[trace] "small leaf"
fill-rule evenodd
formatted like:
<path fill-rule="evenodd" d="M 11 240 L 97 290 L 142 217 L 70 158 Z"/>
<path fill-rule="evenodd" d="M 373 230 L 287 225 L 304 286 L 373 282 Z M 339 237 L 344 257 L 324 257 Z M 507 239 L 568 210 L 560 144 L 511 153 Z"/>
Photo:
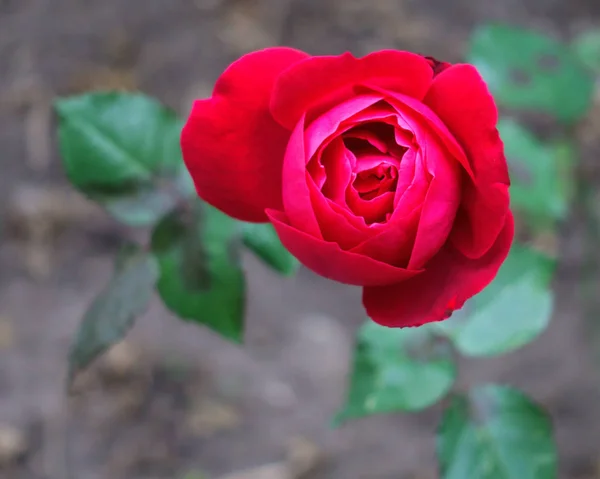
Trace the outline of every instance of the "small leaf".
<path fill-rule="evenodd" d="M 536 229 L 546 229 L 554 227 L 556 221 L 564 219 L 567 215 L 571 196 L 573 180 L 572 162 L 572 150 L 565 144 L 554 146 L 542 144 L 527 130 L 512 120 L 503 119 L 498 122 L 498 128 L 505 146 L 505 151 L 511 173 L 511 204 L 518 210 L 526 214 L 528 222 Z"/>
<path fill-rule="evenodd" d="M 580 35 L 572 42 L 571 46 L 576 54 L 585 65 L 597 74 L 600 73 L 600 30 L 588 30 Z"/>
<path fill-rule="evenodd" d="M 157 287 L 159 293 L 166 306 L 177 315 L 183 319 L 207 326 L 228 339 L 238 342 L 242 341 L 245 300 L 245 278 L 238 259 L 239 235 L 239 223 L 215 209 L 198 201 L 193 203 L 194 208 L 187 217 L 172 213 L 159 222 L 153 233 L 152 248 L 159 262 L 160 276 Z"/>
<path fill-rule="evenodd" d="M 467 302 L 462 310 L 456 311 L 452 317 L 440 323 L 435 323 L 434 327 L 450 337 L 459 351 L 468 356 L 494 356 L 514 350 L 528 343 L 545 330 L 551 317 L 553 302 L 553 294 L 549 285 L 555 266 L 555 261 L 538 252 L 514 243 L 507 259 L 494 280 L 484 291 Z"/>
<path fill-rule="evenodd" d="M 121 340 L 133 325 L 136 318 L 144 312 L 151 298 L 158 275 L 158 268 L 154 258 L 137 250 L 130 249 L 124 254 L 119 256 L 114 276 L 108 286 L 95 300 L 85 314 L 70 350 L 69 359 L 69 385 L 74 378 L 75 374 L 84 369 L 96 358 L 104 352 L 111 346 Z"/>
<path fill-rule="evenodd" d="M 586 113 L 590 105 L 594 86 L 593 78 L 570 49 L 561 43 L 543 35 L 514 27 L 503 25 L 487 25 L 479 28 L 473 34 L 467 59 L 478 68 L 497 101 L 511 108 L 540 110 L 549 114 L 564 122 L 574 122 Z"/>
<path fill-rule="evenodd" d="M 118 220 L 133 226 L 152 225 L 177 203 L 177 185 L 186 179 L 179 141 L 182 122 L 176 114 L 145 95 L 119 92 L 96 92 L 83 95 L 60 99 L 54 104 L 59 118 L 58 132 L 60 152 L 67 175 L 74 186 L 92 199 L 100 203 Z M 169 182 L 175 184 L 171 189 Z"/>
<path fill-rule="evenodd" d="M 505 386 L 487 385 L 472 390 L 467 396 L 455 396 L 451 404 L 445 412 L 438 432 L 437 453 L 440 465 L 442 479 L 463 479 L 467 478 L 488 479 L 553 479 L 557 477 L 557 456 L 553 436 L 551 420 L 544 410 L 519 391 Z"/>
<path fill-rule="evenodd" d="M 456 370 L 448 343 L 441 342 L 432 333 L 432 329 L 426 326 L 417 328 L 389 329 L 368 320 L 359 331 L 355 349 L 349 389 L 344 407 L 335 418 L 334 423 L 339 424 L 347 419 L 399 411 L 416 411 L 429 407 L 447 394 L 455 380 Z"/>
<path fill-rule="evenodd" d="M 297 272 L 299 264 L 298 260 L 288 252 L 279 239 L 275 230 L 271 224 L 243 223 L 243 243 L 268 265 L 275 270 L 284 275 L 289 276 Z"/>

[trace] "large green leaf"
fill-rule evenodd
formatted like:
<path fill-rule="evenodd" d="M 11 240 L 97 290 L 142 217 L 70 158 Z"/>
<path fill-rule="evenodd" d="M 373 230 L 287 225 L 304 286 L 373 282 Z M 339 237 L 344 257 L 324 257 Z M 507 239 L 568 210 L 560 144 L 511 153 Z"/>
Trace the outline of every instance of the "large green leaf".
<path fill-rule="evenodd" d="M 243 223 L 243 243 L 266 263 L 275 270 L 284 275 L 292 275 L 297 271 L 299 264 L 298 260 L 288 252 L 279 239 L 275 230 L 271 224 Z"/>
<path fill-rule="evenodd" d="M 114 276 L 108 286 L 95 300 L 84 316 L 69 353 L 69 383 L 76 373 L 86 368 L 93 360 L 104 352 L 111 346 L 122 339 L 132 326 L 136 318 L 144 312 L 151 298 L 158 276 L 158 267 L 154 258 L 136 248 L 130 248 L 118 258 Z"/>
<path fill-rule="evenodd" d="M 473 34 L 467 59 L 479 69 L 494 96 L 500 103 L 512 108 L 541 110 L 565 122 L 573 122 L 586 113 L 591 101 L 594 83 L 592 76 L 568 47 L 552 39 L 540 34 L 505 25 L 487 25 L 478 28 Z"/>
<path fill-rule="evenodd" d="M 600 29 L 595 30 L 590 30 L 586 31 L 580 35 L 572 42 L 571 47 L 585 65 L 597 74 L 600 73 Z"/>
<path fill-rule="evenodd" d="M 544 410 L 519 391 L 508 387 L 495 385 L 486 385 L 473 390 L 466 396 L 456 396 L 444 414 L 438 433 L 437 452 L 440 465 L 442 479 L 553 479 L 557 477 L 557 458 L 553 435 L 551 420 Z"/>
<path fill-rule="evenodd" d="M 116 92 L 96 92 L 57 100 L 55 106 L 59 119 L 58 137 L 61 156 L 68 177 L 75 187 L 93 199 L 104 205 L 111 214 L 121 221 L 136 226 L 152 224 L 174 207 L 178 196 L 178 184 L 187 179 L 180 150 L 179 139 L 182 123 L 175 113 L 149 97 L 139 94 Z"/>
<path fill-rule="evenodd" d="M 174 213 L 167 216 L 158 224 L 153 233 L 152 248 L 159 262 L 160 276 L 157 287 L 162 300 L 168 308 L 181 318 L 207 326 L 229 339 L 238 342 L 242 341 L 245 300 L 245 278 L 238 259 L 240 236 L 240 226 L 238 222 L 206 204 L 199 202 L 192 202 L 192 210 L 185 215 Z"/>
<path fill-rule="evenodd" d="M 348 419 L 370 415 L 402 411 L 417 411 L 430 406 L 447 394 L 455 380 L 456 370 L 448 343 L 432 334 L 432 328 L 426 326 L 415 328 L 393 329 L 380 326 L 369 320 L 359 330 L 354 355 L 349 387 L 345 404 L 333 422 L 338 424 Z"/>
<path fill-rule="evenodd" d="M 507 259 L 494 280 L 484 291 L 470 300 L 450 318 L 442 322 L 434 324 L 434 328 L 447 334 L 461 353 L 470 356 L 491 356 L 506 353 L 527 344 L 545 330 L 551 317 L 553 302 L 553 294 L 550 288 L 550 282 L 555 266 L 555 261 L 536 251 L 518 244 L 514 244 Z"/>
<path fill-rule="evenodd" d="M 567 215 L 573 180 L 572 165 L 572 150 L 566 145 L 545 145 L 540 142 L 527 130 L 514 121 L 507 119 L 501 119 L 497 125 L 504 143 L 506 155 L 511 172 L 511 202 L 516 209 L 525 213 L 529 224 L 535 227 L 544 228 L 553 226 L 557 220 L 564 219 Z"/>

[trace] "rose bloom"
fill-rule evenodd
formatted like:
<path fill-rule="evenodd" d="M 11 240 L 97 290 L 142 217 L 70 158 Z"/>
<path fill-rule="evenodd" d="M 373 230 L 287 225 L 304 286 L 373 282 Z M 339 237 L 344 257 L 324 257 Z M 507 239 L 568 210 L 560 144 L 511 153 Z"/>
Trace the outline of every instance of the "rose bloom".
<path fill-rule="evenodd" d="M 415 326 L 446 318 L 492 281 L 509 251 L 514 233 L 513 217 L 509 209 L 509 177 L 501 139 L 496 128 L 497 108 L 482 78 L 472 65 L 452 65 L 406 51 L 382 50 L 357 59 L 349 53 L 336 56 L 314 56 L 289 48 L 270 48 L 245 55 L 228 67 L 217 81 L 211 98 L 196 101 L 180 138 L 184 159 L 201 198 L 232 217 L 249 222 L 272 222 L 284 246 L 308 268 L 329 279 L 363 287 L 363 303 L 369 316 L 379 324 L 392 327 Z"/>

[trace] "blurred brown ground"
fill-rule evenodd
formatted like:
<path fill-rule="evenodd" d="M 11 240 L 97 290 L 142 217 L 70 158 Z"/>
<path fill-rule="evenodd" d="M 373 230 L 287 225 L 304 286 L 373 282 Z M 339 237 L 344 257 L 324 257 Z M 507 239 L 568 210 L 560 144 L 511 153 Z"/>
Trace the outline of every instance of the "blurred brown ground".
<path fill-rule="evenodd" d="M 331 431 L 329 421 L 342 398 L 354 330 L 363 318 L 358 290 L 327 282 L 303 270 L 296 278 L 283 281 L 248 257 L 249 294 L 247 346 L 242 349 L 228 345 L 207 331 L 176 321 L 156 302 L 128 339 L 84 380 L 83 394 L 66 405 L 61 389 L 69 340 L 85 307 L 109 276 L 111 256 L 123 231 L 69 188 L 57 161 L 50 104 L 52 97 L 97 88 L 141 89 L 186 114 L 193 98 L 209 95 L 212 83 L 230 61 L 248 50 L 283 43 L 317 54 L 334 54 L 348 49 L 358 54 L 389 47 L 413 50 L 458 62 L 472 27 L 483 21 L 504 21 L 539 29 L 566 38 L 600 22 L 600 4 L 595 0 L 370 0 L 0 0 L 0 209 L 4 234 L 0 248 L 0 468 L 0 477 L 10 479 L 64 479 L 66 417 L 71 416 L 69 449 L 75 479 L 162 479 L 183 477 L 185 471 L 200 468 L 216 478 L 281 461 L 236 479 L 291 479 L 310 469 L 303 477 L 338 479 L 435 479 L 434 434 L 441 407 L 420 414 L 370 418 Z M 561 479 L 590 479 L 600 477 L 597 464 L 600 451 L 600 400 L 582 324 L 584 307 L 577 282 L 585 227 L 576 211 L 560 238 L 561 271 L 557 279 L 558 303 L 552 326 L 539 340 L 509 357 L 467 362 L 461 371 L 461 383 L 504 381 L 527 390 L 554 414 L 561 459 Z M 585 170 L 599 179 L 597 162 L 600 145 L 600 108 L 589 119 L 582 138 Z"/>

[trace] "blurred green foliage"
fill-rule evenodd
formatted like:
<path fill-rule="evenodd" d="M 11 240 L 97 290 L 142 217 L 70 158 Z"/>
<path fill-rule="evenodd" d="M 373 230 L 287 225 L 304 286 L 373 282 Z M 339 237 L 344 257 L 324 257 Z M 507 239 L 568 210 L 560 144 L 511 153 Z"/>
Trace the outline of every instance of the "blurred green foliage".
<path fill-rule="evenodd" d="M 504 118 L 499 121 L 498 128 L 505 145 L 505 152 L 511 173 L 511 201 L 514 207 L 518 209 L 530 227 L 536 230 L 551 230 L 555 228 L 557 222 L 563 220 L 567 217 L 573 188 L 573 148 L 567 144 L 545 144 L 539 140 L 523 126 L 511 119 Z"/>
<path fill-rule="evenodd" d="M 156 290 L 166 306 L 181 318 L 209 327 L 227 339 L 239 342 L 243 340 L 245 301 L 245 278 L 240 263 L 241 247 L 245 246 L 277 272 L 288 275 L 296 273 L 298 262 L 281 244 L 271 225 L 255 225 L 232 219 L 197 199 L 193 183 L 183 163 L 179 142 L 180 133 L 183 122 L 176 114 L 153 99 L 141 94 L 113 92 L 96 92 L 57 100 L 55 106 L 59 121 L 58 128 L 59 147 L 66 173 L 74 187 L 101 205 L 118 221 L 130 227 L 151 229 L 147 243 L 138 245 L 156 270 L 156 274 L 116 274 L 112 281 L 86 314 L 73 344 L 70 362 L 74 372 L 84 368 L 95 357 L 124 336 L 140 313 L 148 299 L 147 290 Z"/>
<path fill-rule="evenodd" d="M 75 187 L 102 205 L 118 220 L 132 226 L 146 226 L 154 223 L 174 207 L 178 199 L 174 187 L 182 187 L 185 191 L 185 181 L 189 176 L 184 166 L 179 145 L 179 137 L 183 122 L 176 114 L 153 99 L 140 94 L 128 94 L 113 92 L 101 92 L 57 100 L 55 106 L 59 119 L 58 133 L 61 155 L 67 176 Z"/>
<path fill-rule="evenodd" d="M 133 247 L 118 255 L 113 277 L 104 291 L 98 295 L 83 318 L 75 340 L 72 344 L 69 355 L 69 363 L 68 380 L 70 384 L 76 373 L 84 369 L 97 357 L 122 338 L 132 326 L 136 318 L 145 311 L 152 296 L 154 285 L 158 276 L 158 267 L 155 259 L 140 249 Z"/>
<path fill-rule="evenodd" d="M 346 403 L 333 422 L 339 424 L 346 420 L 370 415 L 402 411 L 417 411 L 433 405 L 450 391 L 457 374 L 450 347 L 447 343 L 439 341 L 431 325 L 415 328 L 391 329 L 380 326 L 368 320 L 361 328 L 358 334 Z"/>
<path fill-rule="evenodd" d="M 556 261 L 528 247 L 515 243 L 493 282 L 481 293 L 469 300 L 461 310 L 457 311 L 448 320 L 435 324 L 438 330 L 452 340 L 458 351 L 467 356 L 493 356 L 509 352 L 529 343 L 545 330 L 552 314 L 553 294 L 550 285 L 555 267 Z"/>
<path fill-rule="evenodd" d="M 442 479 L 552 479 L 557 477 L 557 454 L 552 438 L 552 425 L 549 417 L 542 408 L 534 403 L 519 391 L 509 387 L 494 385 L 486 385 L 471 389 L 467 394 L 455 394 L 443 416 L 438 432 L 437 449 L 440 465 Z"/>
<path fill-rule="evenodd" d="M 180 318 L 206 325 L 230 340 L 241 342 L 243 338 L 245 295 L 245 278 L 239 261 L 238 246 L 240 239 L 240 230 L 238 222 L 215 209 L 198 201 L 192 201 L 190 210 L 181 214 L 177 212 L 167 216 L 160 221 L 152 233 L 152 251 L 156 257 L 160 268 L 160 277 L 157 284 L 157 290 L 165 305 Z"/>
<path fill-rule="evenodd" d="M 551 115 L 560 120 L 568 123 L 576 121 L 586 113 L 590 106 L 594 85 L 593 77 L 567 45 L 542 34 L 506 25 L 484 25 L 477 28 L 471 39 L 467 60 L 480 70 L 497 101 L 511 108 L 540 111 Z"/>
<path fill-rule="evenodd" d="M 590 30 L 584 32 L 576 38 L 574 40 L 571 45 L 572 49 L 578 56 L 581 61 L 592 71 L 597 75 L 600 73 L 600 29 Z"/>

